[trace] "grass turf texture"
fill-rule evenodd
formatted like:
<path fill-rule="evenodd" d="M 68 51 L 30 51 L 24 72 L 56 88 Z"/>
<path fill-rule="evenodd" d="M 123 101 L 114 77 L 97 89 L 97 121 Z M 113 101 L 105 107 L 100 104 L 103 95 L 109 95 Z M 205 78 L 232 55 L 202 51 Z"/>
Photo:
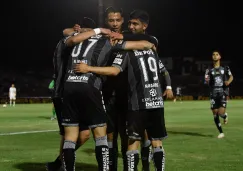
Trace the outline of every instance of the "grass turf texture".
<path fill-rule="evenodd" d="M 229 100 L 227 111 L 229 116 L 229 123 L 225 126 L 221 118 L 221 121 L 225 135 L 224 139 L 217 139 L 218 132 L 214 123 L 212 114 L 209 108 L 209 101 L 184 101 L 184 103 L 167 101 L 165 103 L 165 114 L 167 131 L 169 136 L 163 142 L 166 153 L 166 171 L 242 171 L 243 165 L 243 138 L 242 134 L 243 130 L 243 100 Z M 53 161 L 57 156 L 59 148 L 59 135 L 57 131 L 51 132 L 33 133 L 13 135 L 0 135 L 0 171 L 45 171 L 45 162 Z M 51 104 L 16 104 L 16 107 L 9 107 L 4 108 L 0 105 L 0 134 L 19 132 L 54 130 L 58 130 L 58 128 L 56 120 L 51 121 L 50 118 L 52 115 Z M 92 171 L 98 170 L 95 158 L 94 147 L 94 142 L 91 138 L 86 144 L 77 151 L 77 158 L 76 162 L 77 170 Z M 121 154 L 119 154 L 118 170 L 122 170 L 122 165 Z M 141 170 L 141 160 L 139 163 L 139 170 Z M 151 170 L 153 170 L 153 164 L 151 163 Z"/>

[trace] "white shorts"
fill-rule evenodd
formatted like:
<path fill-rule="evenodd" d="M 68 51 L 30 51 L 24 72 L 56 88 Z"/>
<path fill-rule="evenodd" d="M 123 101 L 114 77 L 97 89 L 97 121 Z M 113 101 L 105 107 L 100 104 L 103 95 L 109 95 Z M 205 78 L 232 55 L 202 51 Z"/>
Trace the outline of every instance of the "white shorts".
<path fill-rule="evenodd" d="M 16 100 L 16 96 L 14 95 L 10 95 L 9 99 L 10 97 L 10 100 Z"/>

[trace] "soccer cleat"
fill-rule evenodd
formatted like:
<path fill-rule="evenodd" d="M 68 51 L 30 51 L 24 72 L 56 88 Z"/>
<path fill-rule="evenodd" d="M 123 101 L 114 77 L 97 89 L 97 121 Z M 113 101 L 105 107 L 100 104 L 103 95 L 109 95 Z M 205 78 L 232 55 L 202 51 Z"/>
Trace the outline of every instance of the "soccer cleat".
<path fill-rule="evenodd" d="M 224 124 L 227 124 L 228 122 L 228 117 L 227 113 L 225 113 L 226 117 L 224 120 Z"/>
<path fill-rule="evenodd" d="M 219 139 L 224 138 L 224 133 L 220 133 L 218 136 Z"/>
<path fill-rule="evenodd" d="M 59 171 L 61 169 L 61 165 L 58 164 L 54 162 L 48 162 L 46 165 L 46 171 Z"/>

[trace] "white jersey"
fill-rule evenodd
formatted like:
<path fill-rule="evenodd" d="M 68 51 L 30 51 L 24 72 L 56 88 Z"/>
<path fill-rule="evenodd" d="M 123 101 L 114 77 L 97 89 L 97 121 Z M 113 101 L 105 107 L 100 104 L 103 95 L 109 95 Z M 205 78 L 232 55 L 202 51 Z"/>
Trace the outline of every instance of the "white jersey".
<path fill-rule="evenodd" d="M 9 96 L 16 96 L 16 88 L 14 87 L 10 87 L 9 92 Z"/>

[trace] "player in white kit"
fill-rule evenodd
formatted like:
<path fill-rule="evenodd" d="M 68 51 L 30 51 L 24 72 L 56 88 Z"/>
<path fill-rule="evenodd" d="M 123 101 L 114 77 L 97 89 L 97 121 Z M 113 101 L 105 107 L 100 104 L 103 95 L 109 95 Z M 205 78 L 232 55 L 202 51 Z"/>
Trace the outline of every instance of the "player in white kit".
<path fill-rule="evenodd" d="M 17 93 L 16 88 L 14 84 L 13 83 L 9 89 L 9 94 L 10 102 L 10 106 L 15 106 L 16 96 Z"/>

